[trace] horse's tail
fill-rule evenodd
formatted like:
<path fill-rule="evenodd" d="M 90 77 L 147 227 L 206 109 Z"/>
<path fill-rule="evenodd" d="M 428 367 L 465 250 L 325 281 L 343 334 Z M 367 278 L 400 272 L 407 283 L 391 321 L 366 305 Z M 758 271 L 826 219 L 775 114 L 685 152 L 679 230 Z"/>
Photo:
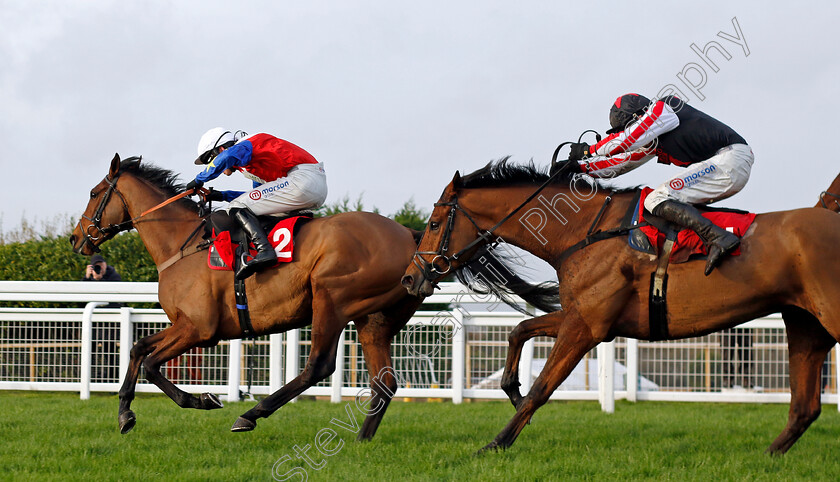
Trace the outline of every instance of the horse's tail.
<path fill-rule="evenodd" d="M 512 256 L 508 256 L 484 245 L 473 257 L 471 261 L 457 270 L 455 274 L 459 281 L 474 291 L 481 294 L 493 294 L 505 303 L 523 314 L 528 314 L 524 307 L 513 299 L 512 295 L 517 295 L 528 303 L 545 312 L 551 312 L 560 310 L 559 284 L 555 282 L 549 282 L 531 283 L 520 277 L 514 270 L 514 265 L 522 263 L 516 263 L 511 260 Z"/>

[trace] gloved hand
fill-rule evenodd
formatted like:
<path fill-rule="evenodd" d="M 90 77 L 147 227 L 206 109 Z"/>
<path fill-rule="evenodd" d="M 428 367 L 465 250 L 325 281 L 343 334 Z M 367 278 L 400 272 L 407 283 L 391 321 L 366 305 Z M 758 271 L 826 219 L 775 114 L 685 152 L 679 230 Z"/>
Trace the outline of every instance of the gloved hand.
<path fill-rule="evenodd" d="M 206 199 L 209 201 L 224 201 L 224 195 L 222 191 L 218 191 L 211 189 L 207 195 L 206 194 Z"/>
<path fill-rule="evenodd" d="M 555 173 L 561 169 L 565 169 L 567 174 L 575 174 L 583 172 L 583 171 L 580 165 L 577 161 L 570 160 L 566 161 L 560 161 L 556 162 L 552 165 L 550 169 L 549 176 L 553 176 Z"/>
<path fill-rule="evenodd" d="M 572 143 L 568 161 L 577 161 L 585 158 L 589 156 L 590 145 L 586 143 Z"/>
<path fill-rule="evenodd" d="M 204 183 L 203 181 L 195 180 L 195 179 L 191 181 L 186 185 L 186 190 L 189 191 L 202 187 Z"/>

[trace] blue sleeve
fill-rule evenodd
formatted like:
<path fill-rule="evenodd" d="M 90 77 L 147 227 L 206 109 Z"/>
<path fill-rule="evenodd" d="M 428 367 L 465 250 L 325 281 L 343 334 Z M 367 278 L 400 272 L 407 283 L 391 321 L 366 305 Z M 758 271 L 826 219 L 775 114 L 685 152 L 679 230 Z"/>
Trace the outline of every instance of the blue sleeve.
<path fill-rule="evenodd" d="M 223 201 L 227 202 L 231 202 L 232 201 L 241 195 L 244 194 L 244 191 L 236 191 L 228 190 L 226 191 L 219 191 L 224 197 Z"/>
<path fill-rule="evenodd" d="M 216 178 L 227 169 L 235 167 L 242 167 L 247 166 L 251 159 L 252 149 L 252 145 L 250 141 L 244 140 L 225 150 L 217 156 L 207 165 L 205 169 L 196 176 L 195 180 L 203 182 L 206 182 Z"/>

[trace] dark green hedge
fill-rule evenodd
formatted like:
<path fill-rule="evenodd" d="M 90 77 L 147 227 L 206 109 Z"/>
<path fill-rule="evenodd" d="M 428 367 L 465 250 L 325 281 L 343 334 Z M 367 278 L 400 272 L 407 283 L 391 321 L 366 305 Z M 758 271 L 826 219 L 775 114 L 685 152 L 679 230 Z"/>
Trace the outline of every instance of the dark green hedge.
<path fill-rule="evenodd" d="M 67 236 L 43 236 L 39 239 L 34 239 L 21 243 L 12 243 L 0 245 L 0 280 L 45 281 L 67 281 L 80 280 L 84 275 L 85 268 L 90 258 L 73 253 Z M 125 281 L 157 281 L 157 271 L 137 232 L 132 231 L 117 236 L 103 245 L 101 253 L 108 263 L 113 266 Z"/>

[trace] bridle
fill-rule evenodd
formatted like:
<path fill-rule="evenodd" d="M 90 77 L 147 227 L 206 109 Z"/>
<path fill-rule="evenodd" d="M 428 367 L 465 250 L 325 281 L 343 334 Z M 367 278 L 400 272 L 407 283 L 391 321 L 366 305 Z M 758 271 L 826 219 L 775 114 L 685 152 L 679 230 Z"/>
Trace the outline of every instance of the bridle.
<path fill-rule="evenodd" d="M 479 243 L 486 242 L 500 223 L 487 231 L 483 232 L 471 215 L 460 206 L 456 195 L 451 202 L 435 202 L 434 207 L 450 207 L 442 239 L 437 251 L 416 251 L 412 261 L 423 273 L 426 279 L 436 284 L 433 280 L 445 275 L 450 272 L 453 259 L 457 261 L 459 257 Z M 450 257 L 445 254 L 448 250 L 456 213 L 458 211 L 462 212 L 466 217 L 481 234 L 464 248 Z M 425 260 L 422 255 L 429 255 L 434 256 L 431 262 Z M 438 266 L 439 260 L 444 263 L 439 270 Z"/>
<path fill-rule="evenodd" d="M 830 209 L 825 199 L 826 194 L 827 195 L 835 198 L 831 200 L 838 208 L 839 211 L 840 209 L 840 195 L 832 193 L 827 191 L 823 191 L 819 196 L 820 202 L 825 209 Z"/>
<path fill-rule="evenodd" d="M 89 217 L 83 214 L 81 218 L 86 219 L 91 223 L 82 231 L 84 238 L 84 243 L 89 245 L 96 253 L 101 251 L 96 242 L 102 240 L 99 244 L 112 238 L 117 234 L 123 231 L 131 229 L 136 218 L 130 219 L 118 224 L 111 224 L 105 227 L 101 226 L 102 216 L 113 193 L 117 193 L 127 213 L 128 207 L 124 197 L 119 191 L 116 186 L 117 181 L 122 171 L 118 171 L 113 178 L 109 174 L 104 178 L 108 186 L 92 217 Z M 129 157 L 122 162 L 138 160 L 139 161 L 141 157 Z M 99 232 L 95 237 L 92 228 Z"/>
<path fill-rule="evenodd" d="M 188 190 L 176 195 L 130 219 L 117 224 L 110 224 L 104 228 L 101 224 L 103 214 L 114 192 L 120 199 L 126 212 L 129 210 L 126 200 L 117 187 L 117 182 L 123 170 L 119 170 L 112 178 L 110 173 L 104 178 L 108 186 L 92 217 L 82 215 L 82 219 L 86 219 L 91 223 L 82 231 L 84 238 L 84 244 L 88 244 L 96 253 L 101 251 L 96 242 L 101 240 L 100 244 L 112 238 L 121 232 L 132 229 L 137 220 L 163 207 L 187 196 L 197 193 L 206 198 L 209 191 L 205 189 Z M 127 158 L 121 162 L 141 161 L 141 157 L 134 156 Z M 189 242 L 203 224 L 203 221 L 190 236 L 185 244 Z M 96 230 L 97 236 L 92 232 L 92 228 Z M 184 246 L 180 250 L 182 258 Z"/>
<path fill-rule="evenodd" d="M 557 168 L 555 172 L 526 199 L 519 205 L 488 230 L 483 231 L 468 212 L 459 206 L 457 195 L 449 202 L 439 202 L 434 204 L 435 207 L 450 207 L 442 240 L 437 251 L 415 252 L 412 262 L 423 272 L 425 279 L 437 286 L 437 280 L 451 271 L 453 261 L 458 261 L 460 257 L 481 243 L 487 243 L 497 229 L 537 196 L 547 186 L 556 178 L 561 175 L 569 172 L 572 161 L 568 161 L 563 165 Z M 462 212 L 478 231 L 478 237 L 450 257 L 445 254 L 448 250 L 456 213 L 458 211 Z M 569 143 L 563 143 L 555 150 L 552 160 L 552 166 L 556 166 L 556 158 L 561 147 Z M 433 255 L 432 262 L 427 261 L 422 255 Z M 441 269 L 437 267 L 437 262 L 443 262 Z"/>

